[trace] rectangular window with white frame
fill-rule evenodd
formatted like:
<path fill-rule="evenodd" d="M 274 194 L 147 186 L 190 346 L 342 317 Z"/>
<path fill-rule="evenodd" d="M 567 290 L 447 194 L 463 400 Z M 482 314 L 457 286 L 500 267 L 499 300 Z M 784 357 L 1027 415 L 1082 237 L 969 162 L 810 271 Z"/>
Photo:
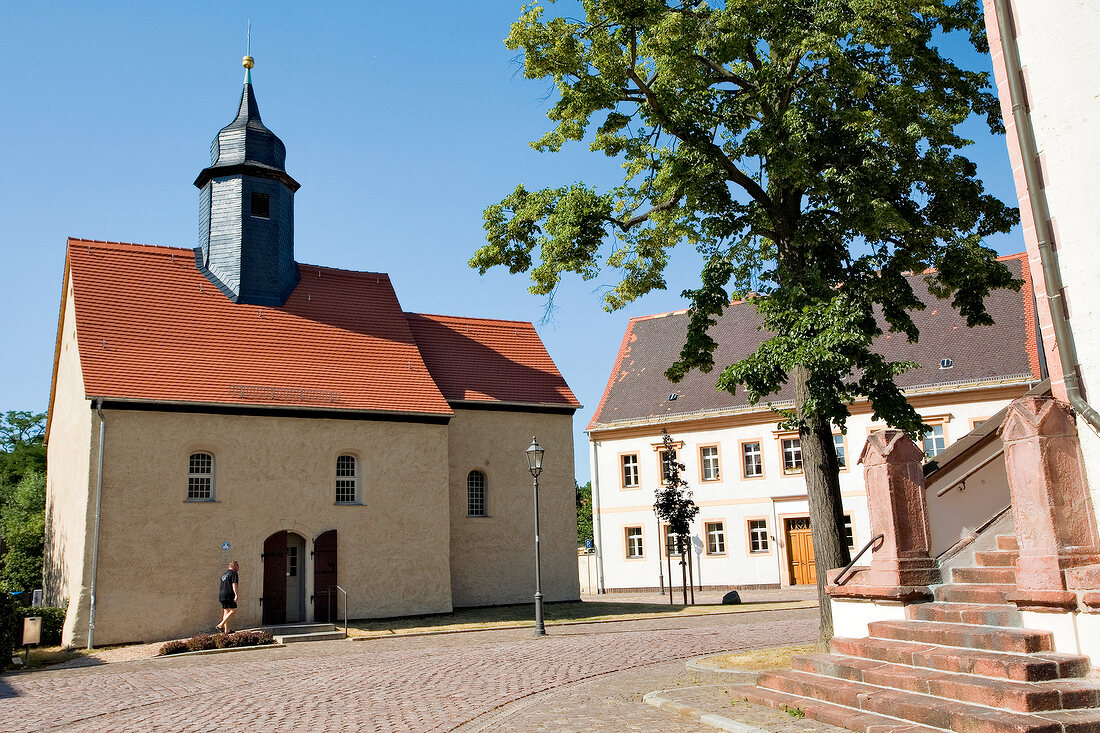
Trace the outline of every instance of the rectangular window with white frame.
<path fill-rule="evenodd" d="M 625 454 L 621 456 L 621 467 L 622 487 L 625 489 L 638 488 L 640 484 L 639 469 L 639 462 L 637 454 Z"/>
<path fill-rule="evenodd" d="M 770 550 L 768 528 L 766 519 L 748 519 L 747 523 L 749 554 L 767 554 Z"/>
<path fill-rule="evenodd" d="M 842 434 L 833 434 L 833 440 L 839 469 L 843 470 L 847 469 L 847 452 L 845 440 L 845 436 Z"/>
<path fill-rule="evenodd" d="M 923 447 L 926 459 L 931 459 L 944 451 L 946 447 L 946 438 L 945 427 L 943 423 L 939 423 L 930 425 L 930 430 L 923 435 Z"/>
<path fill-rule="evenodd" d="M 672 468 L 673 462 L 677 460 L 675 448 L 673 451 L 659 450 L 659 457 L 661 476 L 661 482 L 667 484 L 671 480 Z"/>
<path fill-rule="evenodd" d="M 716 481 L 720 480 L 719 451 L 718 446 L 713 445 L 711 446 L 701 446 L 700 451 L 701 481 Z"/>
<path fill-rule="evenodd" d="M 624 527 L 626 548 L 626 557 L 629 559 L 639 559 L 644 557 L 643 531 L 640 526 Z"/>
<path fill-rule="evenodd" d="M 758 478 L 763 476 L 763 464 L 761 444 L 760 441 L 751 441 L 742 443 L 743 475 L 746 478 Z"/>
<path fill-rule="evenodd" d="M 781 439 L 781 444 L 784 472 L 786 474 L 795 474 L 802 473 L 803 468 L 800 438 L 795 437 Z"/>
<path fill-rule="evenodd" d="M 724 527 L 724 522 L 705 522 L 705 528 L 707 543 L 707 555 L 722 555 L 726 554 L 726 547 Z"/>
<path fill-rule="evenodd" d="M 855 539 L 853 522 L 851 514 L 844 514 L 844 530 L 846 542 L 849 549 L 855 549 Z"/>

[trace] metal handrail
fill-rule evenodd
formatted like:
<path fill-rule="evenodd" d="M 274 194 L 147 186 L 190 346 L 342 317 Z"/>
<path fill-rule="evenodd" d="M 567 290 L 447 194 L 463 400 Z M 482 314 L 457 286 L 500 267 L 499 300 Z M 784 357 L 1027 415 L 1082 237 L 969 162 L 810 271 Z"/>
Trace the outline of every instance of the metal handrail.
<path fill-rule="evenodd" d="M 880 533 L 871 538 L 859 552 L 852 559 L 849 563 L 837 576 L 834 582 L 837 586 L 843 585 L 849 578 L 842 577 L 851 570 L 862 555 L 875 543 L 884 541 L 884 534 Z"/>
<path fill-rule="evenodd" d="M 345 638 L 348 638 L 348 592 L 338 585 L 330 585 L 328 589 L 329 613 L 331 617 L 332 613 L 332 592 L 334 588 L 343 593 L 344 599 L 344 630 Z"/>
<path fill-rule="evenodd" d="M 1004 454 L 1004 449 L 1003 447 L 978 465 L 968 471 L 960 477 L 945 487 L 937 491 L 936 496 L 941 497 L 958 487 L 961 491 L 965 489 L 965 481 L 969 478 Z M 943 470 L 942 466 L 939 470 Z"/>

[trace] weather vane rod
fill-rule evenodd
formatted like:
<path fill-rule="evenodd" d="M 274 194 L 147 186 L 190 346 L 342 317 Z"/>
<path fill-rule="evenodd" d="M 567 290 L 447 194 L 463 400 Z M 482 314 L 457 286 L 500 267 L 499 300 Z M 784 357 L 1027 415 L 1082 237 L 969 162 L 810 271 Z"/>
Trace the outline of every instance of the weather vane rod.
<path fill-rule="evenodd" d="M 249 18 L 246 35 L 246 54 L 242 60 L 242 64 L 246 70 L 245 83 L 250 84 L 251 82 L 251 70 L 254 65 L 254 60 L 250 54 L 250 38 L 251 24 Z"/>

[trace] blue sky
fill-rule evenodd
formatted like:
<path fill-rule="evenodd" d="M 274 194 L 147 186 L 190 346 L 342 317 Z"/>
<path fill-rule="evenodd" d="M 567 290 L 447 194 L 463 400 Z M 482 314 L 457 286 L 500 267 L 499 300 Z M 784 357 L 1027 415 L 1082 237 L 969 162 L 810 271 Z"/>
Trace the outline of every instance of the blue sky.
<path fill-rule="evenodd" d="M 670 288 L 611 315 L 602 310 L 601 287 L 615 282 L 614 272 L 587 283 L 569 279 L 556 294 L 553 320 L 544 324 L 545 300 L 527 293 L 528 280 L 497 269 L 482 277 L 465 264 L 483 240 L 482 211 L 522 182 L 530 188 L 583 182 L 604 186 L 617 181 L 618 164 L 575 145 L 558 154 L 536 153 L 527 144 L 548 128 L 545 112 L 553 100 L 550 84 L 523 79 L 520 59 L 502 44 L 522 2 L 469 0 L 413 3 L 4 3 L 0 10 L 0 157 L 0 246 L 5 260 L 4 358 L 0 359 L 0 410 L 47 409 L 66 236 L 191 247 L 198 241 L 198 192 L 191 183 L 208 161 L 210 139 L 234 117 L 242 83 L 246 20 L 251 17 L 255 88 L 264 122 L 287 144 L 287 171 L 303 185 L 296 197 L 296 257 L 300 262 L 389 273 L 404 310 L 535 321 L 548 349 L 585 408 L 574 417 L 576 476 L 588 481 L 587 439 L 582 432 L 597 405 L 629 317 L 685 307 L 679 292 L 698 281 L 697 256 L 685 246 L 667 275 Z M 990 137 L 976 124 L 973 156 L 990 191 L 1011 203 L 1015 199 L 1004 140 Z M 1002 254 L 1023 250 L 1018 232 L 992 243 Z M 989 59 L 958 51 L 987 69 Z"/>

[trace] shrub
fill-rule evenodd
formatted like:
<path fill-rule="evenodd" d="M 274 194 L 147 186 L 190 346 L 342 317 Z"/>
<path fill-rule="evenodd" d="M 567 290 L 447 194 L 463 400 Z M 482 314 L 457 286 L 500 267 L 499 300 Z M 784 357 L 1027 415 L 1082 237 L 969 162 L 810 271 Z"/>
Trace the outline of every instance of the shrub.
<path fill-rule="evenodd" d="M 195 651 L 264 645 L 273 643 L 272 633 L 265 631 L 258 632 L 242 631 L 229 634 L 201 634 L 185 640 L 170 641 L 163 644 L 160 650 L 160 655 L 167 655 L 191 651 Z"/>
<path fill-rule="evenodd" d="M 215 648 L 214 636 L 209 634 L 200 634 L 186 640 L 186 644 L 189 651 L 198 651 L 211 649 Z"/>
<path fill-rule="evenodd" d="M 18 605 L 12 595 L 6 591 L 0 589 L 0 671 L 6 669 L 10 664 L 12 653 L 21 632 L 21 617 Z"/>

